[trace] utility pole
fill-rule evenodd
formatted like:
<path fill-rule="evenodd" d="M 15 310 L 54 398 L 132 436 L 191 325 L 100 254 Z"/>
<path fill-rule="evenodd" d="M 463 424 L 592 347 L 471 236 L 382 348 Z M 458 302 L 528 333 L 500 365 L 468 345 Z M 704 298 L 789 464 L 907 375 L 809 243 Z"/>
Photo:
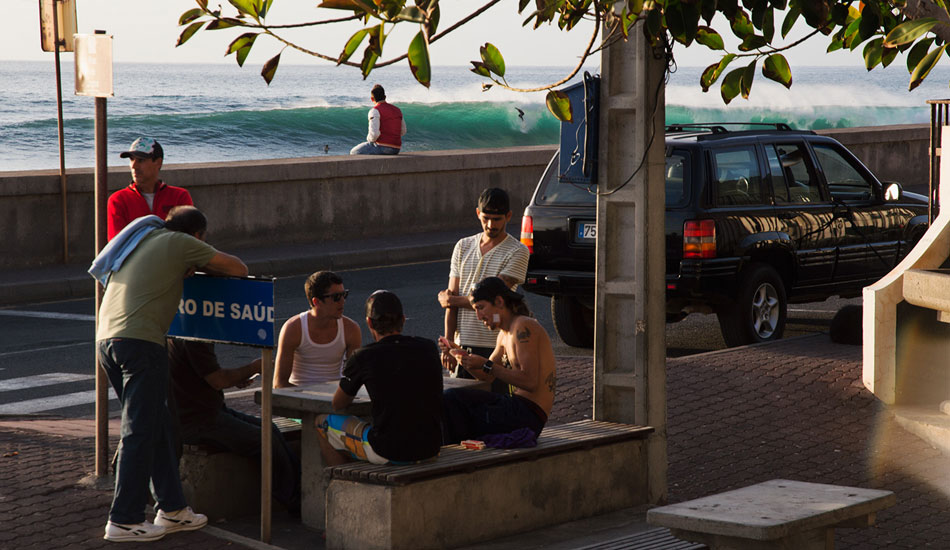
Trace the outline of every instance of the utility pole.
<path fill-rule="evenodd" d="M 661 503 L 666 499 L 667 449 L 665 367 L 665 152 L 665 80 L 666 58 L 663 44 L 652 48 L 638 28 L 626 41 L 618 41 L 603 50 L 600 112 L 597 217 L 597 239 L 594 368 L 594 420 L 653 426 L 656 430 L 647 443 L 646 463 L 630 466 L 647 469 L 649 503 Z"/>

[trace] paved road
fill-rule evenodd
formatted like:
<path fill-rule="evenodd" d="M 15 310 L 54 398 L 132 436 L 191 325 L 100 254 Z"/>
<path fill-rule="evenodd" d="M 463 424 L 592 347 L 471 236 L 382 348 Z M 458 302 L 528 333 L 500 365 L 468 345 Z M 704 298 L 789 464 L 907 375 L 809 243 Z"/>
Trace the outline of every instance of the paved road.
<path fill-rule="evenodd" d="M 52 414 L 70 417 L 93 415 L 94 395 L 93 369 L 94 351 L 94 324 L 92 299 L 38 304 L 29 304 L 11 309 L 0 309 L 0 416 L 12 414 Z M 370 335 L 363 325 L 362 305 L 365 297 L 378 288 L 387 288 L 402 297 L 408 319 L 405 328 L 406 333 L 434 338 L 442 332 L 442 310 L 438 308 L 435 295 L 447 283 L 448 262 L 433 262 L 412 265 L 341 272 L 346 287 L 352 291 L 344 312 L 363 326 L 364 341 L 369 341 Z M 668 355 L 672 357 L 724 348 L 715 315 L 693 315 L 681 322 L 667 326 Z M 788 336 L 826 330 L 828 322 L 840 305 L 840 300 L 790 307 Z M 278 328 L 289 317 L 307 307 L 303 289 L 304 276 L 278 279 L 276 286 L 276 307 Z M 568 347 L 557 339 L 551 321 L 549 301 L 545 298 L 528 293 L 527 300 L 532 310 L 552 336 L 559 356 L 590 356 L 591 350 Z M 220 345 L 217 350 L 224 366 L 240 364 L 259 356 L 259 351 L 253 348 Z M 117 411 L 117 403 L 113 397 L 111 409 Z"/>

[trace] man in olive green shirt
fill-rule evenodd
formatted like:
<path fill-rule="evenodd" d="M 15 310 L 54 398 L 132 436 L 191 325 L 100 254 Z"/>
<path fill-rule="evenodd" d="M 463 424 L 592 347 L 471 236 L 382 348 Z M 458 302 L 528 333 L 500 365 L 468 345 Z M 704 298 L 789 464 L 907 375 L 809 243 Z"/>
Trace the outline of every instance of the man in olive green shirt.
<path fill-rule="evenodd" d="M 171 209 L 163 229 L 154 229 L 141 239 L 108 282 L 100 309 L 96 339 L 98 356 L 122 404 L 121 428 L 114 496 L 104 537 L 111 541 L 148 541 L 161 539 L 168 532 L 199 529 L 208 522 L 204 515 L 195 513 L 188 507 L 182 492 L 172 434 L 172 421 L 166 402 L 169 372 L 165 338 L 180 302 L 184 279 L 198 269 L 215 275 L 247 276 L 246 265 L 238 258 L 218 251 L 203 241 L 208 220 L 193 206 L 180 206 Z M 157 510 L 154 524 L 144 521 L 150 482 Z"/>

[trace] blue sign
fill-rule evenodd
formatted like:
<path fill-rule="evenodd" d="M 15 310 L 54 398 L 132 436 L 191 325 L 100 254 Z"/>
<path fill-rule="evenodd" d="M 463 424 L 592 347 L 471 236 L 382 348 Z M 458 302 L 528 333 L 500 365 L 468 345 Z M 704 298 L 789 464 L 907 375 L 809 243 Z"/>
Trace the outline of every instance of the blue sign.
<path fill-rule="evenodd" d="M 275 343 L 274 292 L 274 279 L 233 278 L 215 277 L 200 274 L 185 279 L 182 297 L 177 314 L 167 335 L 233 344 L 248 345 L 258 347 L 273 347 Z"/>

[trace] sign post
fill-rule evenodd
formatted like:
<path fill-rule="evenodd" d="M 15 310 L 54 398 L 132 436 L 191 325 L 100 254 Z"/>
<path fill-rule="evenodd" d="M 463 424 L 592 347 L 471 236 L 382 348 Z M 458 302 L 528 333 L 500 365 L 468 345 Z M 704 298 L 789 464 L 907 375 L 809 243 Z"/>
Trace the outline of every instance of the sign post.
<path fill-rule="evenodd" d="M 95 97 L 95 177 L 94 208 L 96 224 L 95 237 L 95 255 L 99 253 L 107 243 L 107 137 L 106 98 L 112 96 L 112 37 L 97 30 L 95 35 L 75 34 L 75 94 Z M 99 366 L 97 357 L 95 365 L 96 391 L 96 477 L 107 476 L 109 459 L 108 444 L 108 391 L 109 383 L 104 372 Z M 104 289 L 97 281 L 95 307 L 97 328 L 99 311 Z"/>
<path fill-rule="evenodd" d="M 40 13 L 41 47 L 43 51 L 54 52 L 56 80 L 57 103 L 58 142 L 59 150 L 62 222 L 63 228 L 63 263 L 69 263 L 69 252 L 67 210 L 67 192 L 64 151 L 64 134 L 60 54 L 61 51 L 70 52 L 74 51 L 72 37 L 77 31 L 76 5 L 74 0 L 39 0 Z"/>
<path fill-rule="evenodd" d="M 262 384 L 261 447 L 261 541 L 267 543 L 271 541 L 272 452 L 272 417 L 271 402 L 273 371 L 272 351 L 275 344 L 274 291 L 274 279 L 238 278 L 225 278 L 198 275 L 184 280 L 183 295 L 178 312 L 168 332 L 169 336 L 205 341 L 258 347 L 262 349 L 261 380 Z"/>

